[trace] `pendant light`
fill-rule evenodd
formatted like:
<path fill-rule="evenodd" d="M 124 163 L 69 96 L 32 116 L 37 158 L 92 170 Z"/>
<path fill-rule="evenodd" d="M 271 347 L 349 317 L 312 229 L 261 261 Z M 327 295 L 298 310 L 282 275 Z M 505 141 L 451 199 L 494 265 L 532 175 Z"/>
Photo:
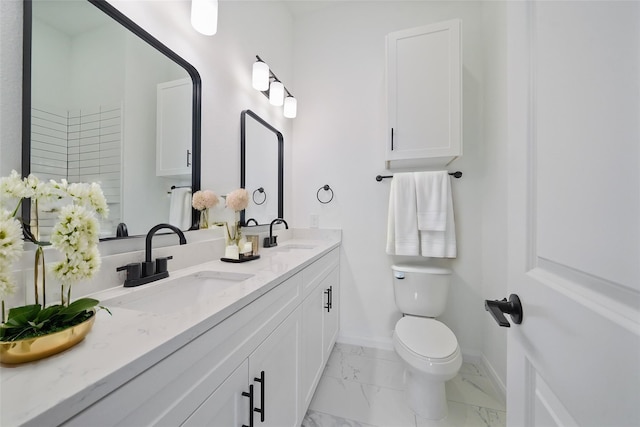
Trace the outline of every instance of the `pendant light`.
<path fill-rule="evenodd" d="M 214 35 L 217 31 L 218 9 L 218 0 L 192 0 L 191 11 L 191 23 L 195 30 L 207 36 Z"/>

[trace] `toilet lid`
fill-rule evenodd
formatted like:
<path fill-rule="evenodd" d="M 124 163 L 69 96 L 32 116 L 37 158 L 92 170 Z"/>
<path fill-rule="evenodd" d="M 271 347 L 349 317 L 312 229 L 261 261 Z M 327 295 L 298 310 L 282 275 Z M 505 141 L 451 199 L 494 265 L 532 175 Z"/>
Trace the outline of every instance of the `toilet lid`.
<path fill-rule="evenodd" d="M 397 322 L 395 332 L 397 337 L 408 349 L 417 354 L 428 358 L 443 359 L 452 355 L 456 350 L 458 346 L 457 339 L 451 330 L 444 324 L 434 319 L 409 316 L 405 316 Z"/>

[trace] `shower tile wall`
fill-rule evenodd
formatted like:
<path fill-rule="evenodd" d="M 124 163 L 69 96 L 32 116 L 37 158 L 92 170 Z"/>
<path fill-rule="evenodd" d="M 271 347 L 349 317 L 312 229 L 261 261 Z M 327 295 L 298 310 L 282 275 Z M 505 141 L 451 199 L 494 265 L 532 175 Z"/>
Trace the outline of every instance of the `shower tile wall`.
<path fill-rule="evenodd" d="M 115 231 L 115 225 L 121 221 L 121 172 L 122 142 L 122 117 L 120 104 L 70 111 L 58 109 L 37 107 L 32 108 L 31 155 L 31 172 L 43 180 L 57 180 L 66 179 L 70 182 L 99 182 L 105 195 L 110 211 L 108 222 L 101 225 L 103 230 Z M 39 212 L 39 218 L 41 238 L 47 240 L 57 213 L 45 211 Z"/>

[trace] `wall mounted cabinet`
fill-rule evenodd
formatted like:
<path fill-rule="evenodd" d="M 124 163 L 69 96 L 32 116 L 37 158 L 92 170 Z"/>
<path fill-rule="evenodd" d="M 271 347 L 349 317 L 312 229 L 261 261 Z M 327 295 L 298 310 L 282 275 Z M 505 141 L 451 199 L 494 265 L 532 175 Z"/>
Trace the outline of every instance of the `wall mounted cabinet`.
<path fill-rule="evenodd" d="M 420 165 L 435 166 L 445 165 L 462 154 L 462 79 L 461 20 L 452 20 L 425 26 L 394 32 L 387 35 L 388 133 L 386 139 L 386 168 Z"/>
<path fill-rule="evenodd" d="M 191 175 L 192 151 L 192 113 L 191 108 L 185 108 L 185 104 L 190 106 L 193 93 L 193 85 L 191 79 L 182 79 L 157 84 L 157 111 L 156 134 L 156 176 Z"/>

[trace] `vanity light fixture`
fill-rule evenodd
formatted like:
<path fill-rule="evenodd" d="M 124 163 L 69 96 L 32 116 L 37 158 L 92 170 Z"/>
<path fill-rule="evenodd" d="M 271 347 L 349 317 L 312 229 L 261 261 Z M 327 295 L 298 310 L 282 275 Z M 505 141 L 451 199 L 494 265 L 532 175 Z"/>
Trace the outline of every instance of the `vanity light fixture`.
<path fill-rule="evenodd" d="M 269 95 L 269 100 L 272 105 L 277 106 L 282 106 L 284 101 L 284 85 L 280 81 L 274 80 L 276 81 L 271 82 L 270 86 Z"/>
<path fill-rule="evenodd" d="M 218 12 L 218 0 L 191 0 L 191 23 L 195 30 L 205 35 L 210 36 L 216 34 L 217 30 Z"/>
<path fill-rule="evenodd" d="M 269 68 L 267 64 L 258 58 L 258 60 L 253 64 L 252 81 L 253 88 L 260 91 L 267 91 L 269 88 L 269 76 L 270 78 Z"/>
<path fill-rule="evenodd" d="M 284 117 L 289 118 L 295 118 L 297 114 L 297 102 L 296 98 L 295 98 L 289 94 L 285 99 L 284 102 L 284 106 L 283 111 Z"/>
<path fill-rule="evenodd" d="M 297 114 L 297 100 L 274 74 L 266 63 L 256 54 L 256 61 L 253 65 L 252 80 L 252 86 L 257 90 L 261 91 L 269 100 L 272 105 L 276 106 L 280 106 L 284 105 L 283 112 L 285 118 L 295 118 Z"/>

